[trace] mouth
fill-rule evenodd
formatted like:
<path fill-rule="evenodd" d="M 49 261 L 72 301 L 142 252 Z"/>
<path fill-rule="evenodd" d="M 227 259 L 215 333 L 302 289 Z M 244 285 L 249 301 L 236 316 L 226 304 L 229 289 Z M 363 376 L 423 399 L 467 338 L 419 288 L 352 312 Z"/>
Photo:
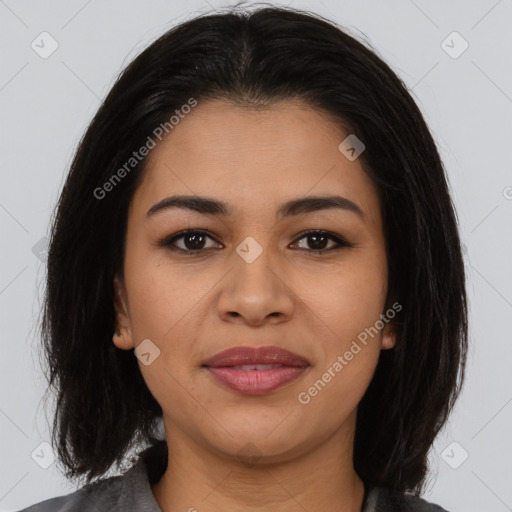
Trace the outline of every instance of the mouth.
<path fill-rule="evenodd" d="M 264 346 L 257 348 L 240 346 L 218 353 L 202 364 L 216 380 L 228 388 L 243 394 L 252 395 L 261 395 L 272 391 L 285 385 L 298 378 L 310 365 L 308 361 L 299 355 L 276 346 Z"/>

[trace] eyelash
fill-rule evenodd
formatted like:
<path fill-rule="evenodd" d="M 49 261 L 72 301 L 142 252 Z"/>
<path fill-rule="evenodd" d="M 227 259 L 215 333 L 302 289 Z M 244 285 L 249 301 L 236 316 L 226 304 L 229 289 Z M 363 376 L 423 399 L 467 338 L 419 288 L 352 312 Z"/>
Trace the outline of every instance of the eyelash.
<path fill-rule="evenodd" d="M 209 249 L 200 249 L 196 250 L 184 249 L 171 245 L 176 241 L 183 238 L 188 235 L 194 234 L 205 235 L 210 238 L 213 239 L 207 231 L 196 229 L 189 229 L 174 234 L 159 241 L 157 245 L 167 248 L 174 251 L 178 251 L 190 256 L 201 255 Z M 317 250 L 311 249 L 300 249 L 315 254 L 320 255 L 344 248 L 354 247 L 354 246 L 338 235 L 336 235 L 327 231 L 317 230 L 309 230 L 299 234 L 295 241 L 300 241 L 310 235 L 323 235 L 337 243 L 338 247 L 327 249 L 321 249 Z"/>

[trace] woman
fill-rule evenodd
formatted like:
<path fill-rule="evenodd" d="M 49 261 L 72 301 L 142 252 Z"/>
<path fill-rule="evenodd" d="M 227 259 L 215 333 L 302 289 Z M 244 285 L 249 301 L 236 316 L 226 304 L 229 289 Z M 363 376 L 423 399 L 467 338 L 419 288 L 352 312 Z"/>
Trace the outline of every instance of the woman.
<path fill-rule="evenodd" d="M 48 258 L 48 279 L 42 330 L 50 383 L 59 393 L 52 439 L 68 478 L 85 478 L 85 486 L 73 493 L 32 505 L 26 512 L 58 510 L 211 511 L 229 510 L 332 511 L 445 510 L 420 498 L 427 473 L 427 454 L 453 407 L 463 381 L 467 347 L 467 313 L 464 270 L 456 219 L 442 163 L 425 121 L 403 83 L 374 52 L 329 21 L 311 13 L 274 7 L 201 16 L 175 27 L 152 44 L 124 70 L 91 123 L 78 148 L 56 210 Z M 120 466 L 130 449 L 146 446 L 123 475 L 103 478 L 114 465 Z M 161 421 L 166 437 L 158 437 Z"/>

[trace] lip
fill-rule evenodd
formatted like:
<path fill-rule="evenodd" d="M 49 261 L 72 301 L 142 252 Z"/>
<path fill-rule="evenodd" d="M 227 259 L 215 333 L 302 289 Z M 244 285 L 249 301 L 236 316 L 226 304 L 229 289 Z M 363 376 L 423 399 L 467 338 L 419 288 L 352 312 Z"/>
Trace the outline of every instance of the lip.
<path fill-rule="evenodd" d="M 258 347 L 238 346 L 219 352 L 204 362 L 203 365 L 212 368 L 225 367 L 248 364 L 278 364 L 283 366 L 304 367 L 309 365 L 308 361 L 299 355 L 277 346 L 262 346 Z"/>
<path fill-rule="evenodd" d="M 276 346 L 248 347 L 239 346 L 231 348 L 216 354 L 206 361 L 203 365 L 215 379 L 230 389 L 246 395 L 259 395 L 267 393 L 279 388 L 298 378 L 310 365 L 308 361 L 299 355 Z M 263 369 L 239 368 L 240 365 L 252 366 L 257 365 L 275 365 L 275 368 Z"/>

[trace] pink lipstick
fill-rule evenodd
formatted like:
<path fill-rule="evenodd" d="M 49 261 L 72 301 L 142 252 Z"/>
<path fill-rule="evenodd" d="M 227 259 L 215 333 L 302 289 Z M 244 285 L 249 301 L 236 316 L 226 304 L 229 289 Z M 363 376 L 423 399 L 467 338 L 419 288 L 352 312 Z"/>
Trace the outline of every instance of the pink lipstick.
<path fill-rule="evenodd" d="M 299 355 L 276 346 L 262 346 L 258 348 L 239 346 L 218 353 L 203 363 L 209 372 L 221 383 L 231 389 L 247 395 L 258 395 L 267 393 L 281 387 L 297 378 L 310 366 L 308 361 Z"/>

